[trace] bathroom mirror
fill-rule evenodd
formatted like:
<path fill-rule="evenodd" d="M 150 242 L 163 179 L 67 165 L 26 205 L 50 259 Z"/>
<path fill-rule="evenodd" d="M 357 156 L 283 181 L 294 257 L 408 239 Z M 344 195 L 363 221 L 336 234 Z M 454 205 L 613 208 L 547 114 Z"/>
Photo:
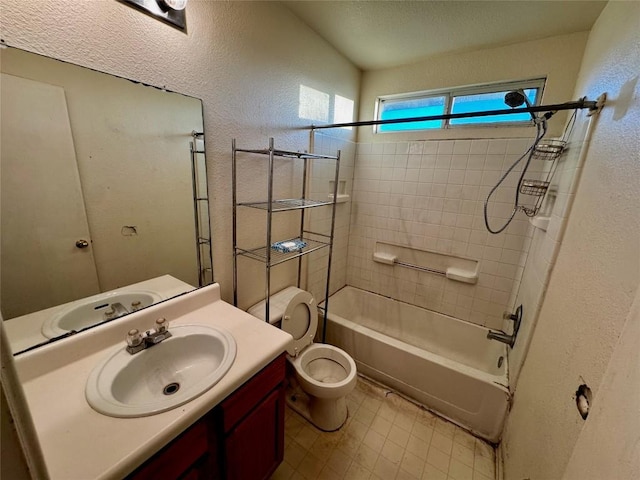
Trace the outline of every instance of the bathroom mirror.
<path fill-rule="evenodd" d="M 1 92 L 0 305 L 7 335 L 15 354 L 64 335 L 69 335 L 212 282 L 211 248 L 206 185 L 202 108 L 201 100 L 5 46 L 0 50 Z"/>

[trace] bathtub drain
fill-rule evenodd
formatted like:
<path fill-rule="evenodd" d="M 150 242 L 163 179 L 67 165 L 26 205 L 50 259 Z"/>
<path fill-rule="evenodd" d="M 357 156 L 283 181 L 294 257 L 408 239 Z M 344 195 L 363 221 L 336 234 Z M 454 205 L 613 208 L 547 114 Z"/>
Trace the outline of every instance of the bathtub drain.
<path fill-rule="evenodd" d="M 504 360 L 504 357 L 502 356 L 500 356 L 497 363 L 497 367 L 500 368 L 501 368 Z"/>

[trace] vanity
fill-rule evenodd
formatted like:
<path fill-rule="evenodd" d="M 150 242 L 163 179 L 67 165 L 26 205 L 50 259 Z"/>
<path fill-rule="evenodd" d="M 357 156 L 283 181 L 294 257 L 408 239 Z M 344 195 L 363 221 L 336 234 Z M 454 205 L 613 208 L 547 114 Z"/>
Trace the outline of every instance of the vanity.
<path fill-rule="evenodd" d="M 15 357 L 15 365 L 36 430 L 50 479 L 143 479 L 172 478 L 257 479 L 268 478 L 282 460 L 284 436 L 284 407 L 285 349 L 291 339 L 289 335 L 222 301 L 219 286 L 213 284 L 96 327 L 80 335 L 47 345 Z M 93 370 L 115 351 L 126 346 L 125 338 L 131 329 L 148 330 L 160 316 L 166 319 L 176 332 L 188 325 L 208 326 L 228 332 L 235 341 L 235 358 L 228 370 L 217 383 L 200 395 L 175 408 L 154 415 L 119 418 L 97 413 L 85 399 L 85 388 Z M 151 347 L 150 352 L 161 349 L 161 344 Z"/>

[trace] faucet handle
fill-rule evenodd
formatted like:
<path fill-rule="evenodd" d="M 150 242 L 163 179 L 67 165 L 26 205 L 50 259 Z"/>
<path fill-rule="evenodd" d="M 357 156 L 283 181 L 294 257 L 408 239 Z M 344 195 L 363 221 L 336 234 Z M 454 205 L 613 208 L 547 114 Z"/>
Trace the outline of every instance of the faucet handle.
<path fill-rule="evenodd" d="M 167 331 L 168 329 L 169 323 L 166 319 L 162 317 L 155 320 L 156 328 L 156 332 L 158 333 L 162 333 Z"/>
<path fill-rule="evenodd" d="M 136 329 L 132 329 L 128 331 L 126 340 L 129 347 L 135 347 L 139 346 L 142 342 L 143 341 L 142 334 Z"/>
<path fill-rule="evenodd" d="M 514 314 L 508 311 L 504 311 L 503 314 L 503 319 L 510 320 L 514 320 L 514 322 L 517 318 L 517 314 Z"/>

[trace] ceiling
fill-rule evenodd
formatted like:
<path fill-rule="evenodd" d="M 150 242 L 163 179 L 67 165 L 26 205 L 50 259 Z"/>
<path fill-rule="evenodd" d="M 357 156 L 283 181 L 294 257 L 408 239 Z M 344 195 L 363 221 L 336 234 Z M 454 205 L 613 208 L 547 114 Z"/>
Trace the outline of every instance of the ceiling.
<path fill-rule="evenodd" d="M 437 1 L 433 0 L 415 1 L 390 0 L 384 1 L 363 0 L 357 1 L 282 1 L 292 12 L 362 70 L 381 69 L 416 62 L 427 57 L 455 52 L 469 51 L 521 42 L 570 33 L 589 30 L 607 2 L 603 1 L 526 0 L 522 1 Z"/>

